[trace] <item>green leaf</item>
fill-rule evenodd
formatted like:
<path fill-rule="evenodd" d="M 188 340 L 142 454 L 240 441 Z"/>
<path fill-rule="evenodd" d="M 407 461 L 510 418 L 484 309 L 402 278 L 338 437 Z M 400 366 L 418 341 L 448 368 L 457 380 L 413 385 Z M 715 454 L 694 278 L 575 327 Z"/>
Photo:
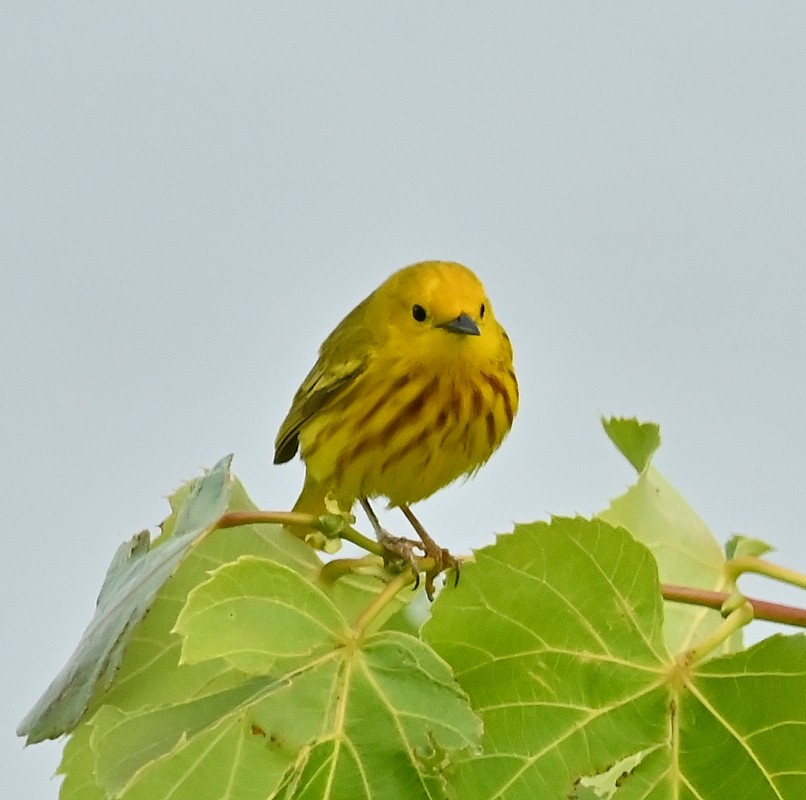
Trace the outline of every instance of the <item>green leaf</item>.
<path fill-rule="evenodd" d="M 60 798 L 70 798 L 70 800 L 104 800 L 107 796 L 98 783 L 94 774 L 95 760 L 95 755 L 90 748 L 89 743 L 92 730 L 87 724 L 81 724 L 73 732 L 67 741 L 63 752 L 59 771 L 65 775 L 60 791 Z"/>
<path fill-rule="evenodd" d="M 746 798 L 754 800 L 799 800 L 806 797 L 806 655 L 806 635 L 786 636 L 776 635 L 745 651 L 709 661 L 694 668 L 684 687 L 675 697 L 680 713 L 673 716 L 673 735 L 679 736 L 679 784 L 691 797 L 716 798 Z"/>
<path fill-rule="evenodd" d="M 298 573 L 286 567 L 255 556 L 243 556 L 235 562 L 225 564 L 212 572 L 210 579 L 193 590 L 173 629 L 185 638 L 180 663 L 194 663 L 215 658 L 222 658 L 241 671 L 252 674 L 268 674 L 277 669 L 288 669 L 315 659 L 322 654 L 347 645 L 353 635 L 344 617 L 328 597 Z"/>
<path fill-rule="evenodd" d="M 611 440 L 639 473 L 643 472 L 649 464 L 653 455 L 660 445 L 660 429 L 657 424 L 649 422 L 641 423 L 635 418 L 602 417 L 602 425 Z"/>
<path fill-rule="evenodd" d="M 208 580 L 192 591 L 174 629 L 184 638 L 182 671 L 206 664 L 216 665 L 221 677 L 239 675 L 241 680 L 218 692 L 204 691 L 190 700 L 180 692 L 175 703 L 164 697 L 163 708 L 125 711 L 105 706 L 93 719 L 92 749 L 97 753 L 97 777 L 106 792 L 130 800 L 165 796 L 161 787 L 170 786 L 177 797 L 219 798 L 226 787 L 241 787 L 232 797 L 265 798 L 281 791 L 290 796 L 344 797 L 340 790 L 361 775 L 361 790 L 370 798 L 441 797 L 444 791 L 443 760 L 474 744 L 479 735 L 478 723 L 446 665 L 417 638 L 389 630 L 364 636 L 355 633 L 343 615 L 325 593 L 299 572 L 267 559 L 246 556 L 215 569 Z"/>
<path fill-rule="evenodd" d="M 705 619 L 674 615 L 689 610 L 661 600 L 657 578 L 677 569 L 687 585 L 692 573 L 707 581 L 722 573 L 724 559 L 705 525 L 650 464 L 652 446 L 633 443 L 625 446 L 642 466 L 636 484 L 603 515 L 611 520 L 560 519 L 515 528 L 465 566 L 458 587 L 446 586 L 422 632 L 434 649 L 418 637 L 408 590 L 367 615 L 384 583 L 368 573 L 327 581 L 314 551 L 279 525 L 259 524 L 220 530 L 196 529 L 225 511 L 215 497 L 228 496 L 227 511 L 254 510 L 241 485 L 222 472 L 218 488 L 181 487 L 170 500 L 173 512 L 149 550 L 147 536 L 136 537 L 114 558 L 100 595 L 112 598 L 129 587 L 130 562 L 172 553 L 177 541 L 192 538 L 147 605 L 120 637 L 120 648 L 103 664 L 82 718 L 64 749 L 62 800 L 159 800 L 173 798 L 252 800 L 445 798 L 707 800 L 798 800 L 806 795 L 806 636 L 773 637 L 754 648 L 701 661 L 704 638 L 722 619 L 713 611 Z M 732 555 L 758 555 L 764 544 L 741 536 L 728 544 Z M 622 421 L 622 433 L 636 422 Z"/>
<path fill-rule="evenodd" d="M 728 540 L 725 547 L 725 553 L 728 560 L 735 558 L 748 557 L 759 558 L 776 549 L 764 541 L 739 534 L 734 534 Z"/>
<path fill-rule="evenodd" d="M 130 778 L 153 760 L 173 751 L 183 740 L 217 724 L 221 718 L 268 689 L 265 681 L 247 680 L 231 688 L 201 695 L 194 699 L 129 715 L 112 705 L 102 706 L 92 719 L 89 745 L 96 758 L 92 769 L 98 782 L 111 796 L 121 792 Z M 126 746 L 106 747 L 110 740 Z"/>
<path fill-rule="evenodd" d="M 445 796 L 445 771 L 459 751 L 469 750 L 478 740 L 480 727 L 446 665 L 421 641 L 397 632 L 382 632 L 371 636 L 359 653 L 346 664 L 344 689 L 345 695 L 343 721 L 305 749 L 286 777 L 280 798 L 344 798 L 363 797 L 375 800 L 396 800 L 400 798 L 441 798 Z"/>
<path fill-rule="evenodd" d="M 549 524 L 518 525 L 513 534 L 499 536 L 495 545 L 476 551 L 475 562 L 465 566 L 457 589 L 441 593 L 423 630 L 425 639 L 448 661 L 484 723 L 484 757 L 463 759 L 456 771 L 456 794 L 462 798 L 562 798 L 568 795 L 580 777 L 601 772 L 620 758 L 651 747 L 668 733 L 667 694 L 663 684 L 663 671 L 667 658 L 662 636 L 662 612 L 655 564 L 649 552 L 626 533 L 599 520 L 555 519 Z"/>
<path fill-rule="evenodd" d="M 522 525 L 476 553 L 476 561 L 465 566 L 458 588 L 440 594 L 423 635 L 450 664 L 484 724 L 481 756 L 466 754 L 457 763 L 454 779 L 455 795 L 465 800 L 504 800 L 614 797 L 618 800 L 773 800 L 799 800 L 806 795 L 806 636 L 776 637 L 744 651 L 690 666 L 685 657 L 670 656 L 664 647 L 662 609 L 654 563 L 647 549 L 623 531 L 599 520 L 555 519 L 549 524 Z"/>
<path fill-rule="evenodd" d="M 186 735 L 187 713 L 197 713 L 200 720 L 213 709 L 252 678 L 221 658 L 179 665 L 183 640 L 173 629 L 190 592 L 209 578 L 209 572 L 246 554 L 258 555 L 297 572 L 324 592 L 349 620 L 354 618 L 373 600 L 384 585 L 374 577 L 353 575 L 330 584 L 320 580 L 322 563 L 312 549 L 276 524 L 253 524 L 209 532 L 188 549 L 172 575 L 163 584 L 126 644 L 123 658 L 110 685 L 94 699 L 84 720 L 73 732 L 59 770 L 65 777 L 61 793 L 62 800 L 102 800 L 110 790 L 126 786 L 135 774 L 162 753 L 161 758 L 190 768 L 196 747 L 241 748 L 238 752 L 251 752 L 253 743 L 262 760 L 266 742 L 247 727 L 247 735 L 241 742 L 239 729 L 208 725 L 174 755 L 170 753 Z M 162 534 L 152 547 L 162 550 L 179 533 L 189 516 L 183 509 L 190 500 L 192 485 L 179 488 L 170 499 L 173 514 L 161 524 Z M 227 511 L 255 511 L 255 507 L 237 480 L 231 482 Z M 106 730 L 123 733 L 120 751 L 104 751 L 98 744 Z M 282 748 L 279 763 L 274 748 L 274 783 L 288 766 L 288 754 Z M 408 592 L 388 605 L 387 613 L 392 614 L 411 596 Z M 203 758 L 210 788 L 215 786 L 213 763 Z M 142 744 L 150 735 L 162 750 Z M 246 774 L 253 764 L 250 760 L 242 765 Z M 134 743 L 131 749 L 124 747 L 127 736 Z M 128 719 L 143 714 L 143 720 Z M 260 788 L 260 779 L 252 783 Z"/>
<path fill-rule="evenodd" d="M 16 734 L 27 737 L 28 744 L 59 736 L 72 729 L 85 712 L 96 689 L 105 689 L 114 677 L 135 627 L 147 611 L 156 594 L 186 553 L 209 529 L 225 509 L 229 490 L 229 468 L 231 456 L 223 459 L 205 476 L 192 484 L 182 517 L 172 537 L 159 548 L 149 549 L 149 532 L 138 534 L 119 548 L 112 560 L 99 595 L 95 614 L 69 661 L 18 727 Z"/>
<path fill-rule="evenodd" d="M 648 464 L 641 471 L 635 484 L 622 495 L 612 501 L 609 508 L 596 515 L 601 519 L 626 529 L 638 540 L 650 548 L 657 562 L 660 582 L 731 593 L 735 587 L 725 573 L 725 560 L 720 547 L 710 530 L 674 487 L 652 466 Z M 665 623 L 664 634 L 667 647 L 674 652 L 682 652 L 715 630 L 722 622 L 720 612 L 698 606 L 668 603 L 665 608 Z M 741 631 L 723 643 L 722 650 L 727 652 L 741 648 Z"/>

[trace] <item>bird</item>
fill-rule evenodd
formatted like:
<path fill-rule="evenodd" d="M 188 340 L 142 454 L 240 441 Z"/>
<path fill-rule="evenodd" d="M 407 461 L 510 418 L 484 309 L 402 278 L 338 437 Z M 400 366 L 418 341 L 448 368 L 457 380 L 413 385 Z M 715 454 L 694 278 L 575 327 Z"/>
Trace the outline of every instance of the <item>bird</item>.
<path fill-rule="evenodd" d="M 460 566 L 449 552 L 437 545 L 409 508 L 461 477 L 472 477 L 501 444 L 511 428 L 518 409 L 519 394 L 510 339 L 496 317 L 482 283 L 468 267 L 452 261 L 421 261 L 396 271 L 343 318 L 321 345 L 316 362 L 300 385 L 275 439 L 274 464 L 288 462 L 299 451 L 306 468 L 305 481 L 293 511 L 321 516 L 326 513 L 325 499 L 330 495 L 342 510 L 349 511 L 359 501 L 385 551 L 408 562 L 420 582 L 415 547 L 434 561 L 426 576 L 426 593 L 433 599 L 435 577 L 447 568 Z M 382 528 L 369 501 L 385 497 L 390 507 L 399 507 L 418 535 L 419 542 L 393 536 Z"/>

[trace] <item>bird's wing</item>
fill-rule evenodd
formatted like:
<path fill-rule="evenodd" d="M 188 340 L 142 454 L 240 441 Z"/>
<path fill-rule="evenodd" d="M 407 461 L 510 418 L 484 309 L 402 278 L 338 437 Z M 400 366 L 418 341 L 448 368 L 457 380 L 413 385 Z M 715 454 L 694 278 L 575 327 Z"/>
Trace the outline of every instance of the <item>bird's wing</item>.
<path fill-rule="evenodd" d="M 301 428 L 333 398 L 342 392 L 364 372 L 371 357 L 375 338 L 365 325 L 358 324 L 364 303 L 349 314 L 322 344 L 319 358 L 296 393 L 290 409 L 278 432 L 275 443 L 274 464 L 285 463 L 297 453 Z"/>
<path fill-rule="evenodd" d="M 299 442 L 299 433 L 304 424 L 308 421 L 335 396 L 352 383 L 365 370 L 365 360 L 351 360 L 335 365 L 330 365 L 324 370 L 320 359 L 306 378 L 295 396 L 292 406 L 280 428 L 275 443 L 274 464 L 283 463 L 291 459 L 297 451 Z"/>

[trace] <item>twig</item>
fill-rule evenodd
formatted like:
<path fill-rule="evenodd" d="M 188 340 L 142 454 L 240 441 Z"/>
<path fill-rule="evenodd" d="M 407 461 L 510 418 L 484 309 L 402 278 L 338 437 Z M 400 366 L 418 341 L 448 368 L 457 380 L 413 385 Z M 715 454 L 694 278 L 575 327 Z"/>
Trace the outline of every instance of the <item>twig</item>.
<path fill-rule="evenodd" d="M 228 528 L 251 524 L 274 524 L 304 526 L 318 530 L 322 529 L 320 517 L 303 512 L 257 511 L 226 512 L 217 522 L 216 528 Z M 726 601 L 735 596 L 722 592 L 661 583 L 661 593 L 665 600 L 721 610 Z M 806 608 L 795 607 L 753 598 L 746 598 L 753 608 L 753 618 L 806 628 Z M 756 572 L 797 585 L 802 583 L 803 575 L 756 558 L 740 558 L 729 562 L 735 575 L 749 571 Z M 376 555 L 384 555 L 383 546 L 348 526 L 339 532 L 339 536 Z M 414 577 L 409 573 L 393 580 L 366 611 L 370 611 L 379 600 L 382 605 L 388 600 L 380 600 L 389 592 L 393 594 Z M 421 569 L 428 570 L 433 559 L 423 558 L 420 562 Z M 378 612 L 378 608 L 370 613 L 370 618 Z"/>
<path fill-rule="evenodd" d="M 725 602 L 734 596 L 728 593 L 666 584 L 661 584 L 661 593 L 665 600 L 701 606 L 720 610 Z M 806 609 L 779 604 L 754 598 L 746 598 L 752 607 L 754 618 L 806 628 Z"/>
<path fill-rule="evenodd" d="M 761 575 L 802 588 L 806 589 L 806 575 L 785 567 L 778 565 L 757 557 L 746 556 L 729 560 L 726 565 L 727 574 L 735 581 L 741 574 L 749 572 Z"/>

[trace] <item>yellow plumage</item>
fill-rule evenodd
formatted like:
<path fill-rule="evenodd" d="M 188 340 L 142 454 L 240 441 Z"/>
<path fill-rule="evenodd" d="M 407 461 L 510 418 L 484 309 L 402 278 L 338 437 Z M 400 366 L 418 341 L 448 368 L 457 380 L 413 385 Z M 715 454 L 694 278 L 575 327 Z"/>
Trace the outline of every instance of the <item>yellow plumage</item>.
<path fill-rule="evenodd" d="M 473 473 L 493 454 L 511 427 L 519 403 L 509 338 L 496 320 L 482 284 L 470 270 L 455 262 L 427 261 L 397 271 L 344 318 L 321 346 L 318 360 L 298 390 L 276 438 L 274 463 L 287 462 L 299 449 L 306 466 L 305 485 L 294 510 L 324 514 L 324 496 L 330 491 L 343 509 L 350 509 L 357 499 L 387 497 L 391 505 L 405 507 L 428 496 L 459 477 Z"/>

